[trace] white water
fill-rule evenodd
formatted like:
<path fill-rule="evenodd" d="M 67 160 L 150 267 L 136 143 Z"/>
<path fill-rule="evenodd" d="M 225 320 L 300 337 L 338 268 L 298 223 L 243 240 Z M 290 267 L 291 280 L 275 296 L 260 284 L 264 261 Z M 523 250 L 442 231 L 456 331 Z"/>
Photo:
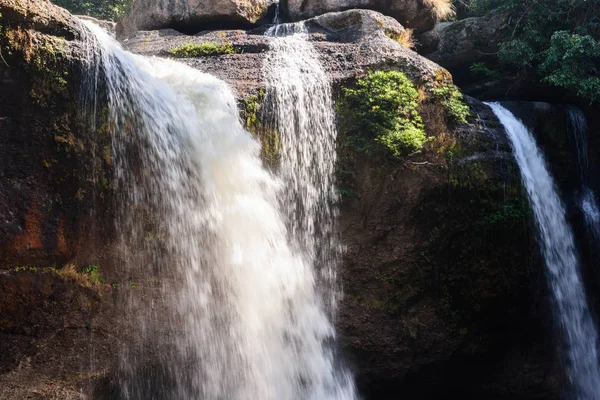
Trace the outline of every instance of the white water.
<path fill-rule="evenodd" d="M 590 313 L 580 272 L 572 231 L 566 219 L 566 214 L 543 156 L 536 144 L 535 139 L 522 122 L 515 118 L 512 113 L 497 103 L 488 104 L 504 126 L 510 140 L 535 217 L 539 231 L 539 239 L 547 270 L 547 277 L 553 298 L 553 303 L 562 334 L 566 371 L 572 386 L 574 398 L 584 400 L 597 399 L 600 394 L 600 378 L 597 349 L 598 334 Z"/>
<path fill-rule="evenodd" d="M 578 163 L 577 167 L 579 175 L 581 190 L 579 201 L 579 206 L 583 213 L 586 226 L 590 239 L 596 242 L 600 241 L 600 211 L 594 191 L 590 188 L 589 165 L 588 126 L 585 115 L 578 107 L 568 106 L 565 109 L 568 121 L 568 133 L 570 138 L 574 141 L 577 154 L 577 159 Z"/>
<path fill-rule="evenodd" d="M 147 335 L 145 326 L 157 322 L 176 339 L 175 352 L 162 351 L 160 359 L 172 377 L 173 389 L 157 398 L 190 399 L 333 400 L 354 398 L 354 386 L 348 374 L 337 369 L 330 344 L 335 333 L 318 290 L 312 242 L 306 242 L 322 220 L 323 201 L 331 199 L 329 161 L 322 182 L 313 182 L 300 170 L 286 171 L 278 178 L 264 169 L 259 158 L 259 145 L 241 126 L 234 96 L 227 85 L 213 77 L 175 62 L 129 54 L 101 29 L 86 23 L 99 44 L 95 57 L 101 65 L 109 95 L 109 108 L 114 124 L 113 155 L 119 189 L 125 192 L 121 205 L 125 212 L 120 221 L 124 252 L 132 255 L 129 262 L 149 261 L 141 269 L 155 268 L 174 278 L 167 320 L 153 321 L 148 317 L 139 328 L 141 336 Z M 126 398 L 147 398 L 147 387 L 157 383 L 139 380 L 123 383 Z M 288 186 L 303 197 L 303 211 L 285 209 L 294 206 Z M 304 166 L 313 164 L 302 154 L 298 154 Z M 297 215 L 290 228 L 285 226 L 291 215 Z M 128 357 L 124 361 L 126 368 L 137 361 Z M 154 346 L 160 346 L 162 338 L 153 338 Z M 307 99 L 299 99 L 294 106 L 301 107 Z M 280 76 L 280 83 L 284 84 L 289 77 Z M 156 237 L 161 237 L 160 245 L 153 244 Z M 312 215 L 316 206 L 320 216 Z M 327 144 L 313 143 L 316 148 Z"/>
<path fill-rule="evenodd" d="M 271 127 L 279 134 L 281 145 L 279 176 L 287 184 L 281 198 L 282 207 L 287 213 L 287 219 L 291 237 L 295 248 L 304 255 L 306 262 L 318 266 L 321 273 L 320 282 L 328 294 L 332 316 L 335 312 L 336 299 L 335 273 L 340 253 L 340 248 L 335 233 L 336 210 L 334 206 L 337 199 L 334 183 L 336 158 L 336 142 L 337 134 L 330 82 L 321 64 L 318 54 L 309 41 L 305 27 L 302 23 L 277 25 L 266 33 L 271 37 L 270 49 L 263 63 L 263 72 L 266 89 L 265 103 L 272 115 Z"/>

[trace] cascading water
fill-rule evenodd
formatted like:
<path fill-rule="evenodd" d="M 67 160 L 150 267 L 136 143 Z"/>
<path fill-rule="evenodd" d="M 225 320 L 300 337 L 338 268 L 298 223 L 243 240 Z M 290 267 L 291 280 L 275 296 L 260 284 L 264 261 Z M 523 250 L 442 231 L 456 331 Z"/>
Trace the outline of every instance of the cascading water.
<path fill-rule="evenodd" d="M 321 202 L 331 200 L 331 161 L 301 159 L 308 172 L 283 170 L 280 180 L 263 168 L 259 155 L 259 145 L 241 126 L 234 96 L 226 84 L 209 75 L 172 61 L 137 56 L 126 52 L 100 28 L 87 23 L 95 50 L 91 64 L 100 66 L 105 82 L 113 133 L 113 157 L 122 215 L 118 222 L 122 237 L 123 254 L 129 264 L 170 283 L 162 290 L 167 310 L 157 322 L 157 311 L 147 311 L 139 326 L 139 337 L 160 350 L 163 342 L 174 341 L 174 351 L 158 351 L 163 374 L 170 377 L 169 385 L 158 394 L 148 387 L 156 387 L 157 373 L 145 380 L 134 373 L 126 375 L 122 383 L 125 398 L 322 400 L 355 399 L 353 382 L 348 374 L 338 368 L 330 343 L 334 336 L 334 330 L 319 292 L 315 263 L 317 257 L 313 248 L 315 238 L 329 235 L 331 211 Z M 286 210 L 281 207 L 295 206 L 286 187 L 292 187 L 301 198 L 302 209 Z M 140 356 L 125 355 L 124 370 L 135 369 Z M 311 182 L 312 172 L 325 168 L 323 181 Z M 324 146 L 331 151 L 329 143 L 315 143 L 320 137 L 310 137 L 314 147 Z M 153 323 L 165 337 L 150 337 Z M 295 221 L 287 229 L 285 215 Z M 319 232 L 315 234 L 316 225 L 324 223 Z M 298 157 L 308 156 L 299 150 Z"/>
<path fill-rule="evenodd" d="M 584 114 L 578 107 L 568 106 L 565 108 L 567 119 L 567 133 L 575 145 L 577 160 L 577 166 L 581 189 L 579 201 L 579 206 L 583 213 L 587 230 L 590 238 L 595 243 L 600 242 L 600 210 L 598 206 L 595 193 L 590 187 L 589 164 L 588 127 L 586 118 Z"/>
<path fill-rule="evenodd" d="M 504 126 L 511 142 L 538 226 L 540 243 L 547 270 L 547 276 L 552 295 L 556 315 L 562 334 L 567 374 L 573 389 L 573 397 L 582 400 L 596 399 L 600 393 L 600 372 L 597 351 L 598 334 L 590 313 L 580 272 L 572 231 L 566 219 L 566 213 L 542 154 L 536 144 L 533 136 L 520 120 L 515 118 L 513 114 L 498 103 L 488 104 Z"/>
<path fill-rule="evenodd" d="M 263 64 L 263 72 L 266 89 L 265 103 L 272 119 L 270 126 L 278 133 L 281 147 L 280 151 L 279 174 L 286 185 L 281 201 L 283 209 L 287 211 L 287 218 L 291 238 L 296 249 L 303 254 L 308 263 L 319 266 L 321 273 L 321 283 L 330 295 L 331 312 L 335 311 L 335 273 L 340 251 L 334 228 L 336 212 L 334 205 L 337 198 L 334 185 L 337 134 L 330 82 L 319 60 L 319 55 L 307 39 L 308 35 L 304 23 L 275 25 L 266 34 L 273 38 Z"/>
<path fill-rule="evenodd" d="M 278 174 L 286 186 L 280 199 L 281 208 L 286 211 L 290 240 L 296 252 L 302 254 L 305 262 L 316 267 L 320 272 L 317 283 L 330 315 L 334 319 L 339 290 L 336 285 L 336 270 L 341 253 L 341 247 L 335 233 L 335 224 L 337 212 L 335 205 L 337 198 L 334 186 L 337 130 L 330 83 L 321 63 L 317 52 L 308 40 L 307 29 L 303 23 L 291 24 L 277 24 L 266 32 L 271 39 L 270 48 L 263 63 L 263 74 L 266 87 L 265 104 L 271 118 L 269 125 L 279 138 L 280 146 Z M 345 398 L 350 399 L 356 398 L 352 377 L 342 368 L 339 372 Z"/>

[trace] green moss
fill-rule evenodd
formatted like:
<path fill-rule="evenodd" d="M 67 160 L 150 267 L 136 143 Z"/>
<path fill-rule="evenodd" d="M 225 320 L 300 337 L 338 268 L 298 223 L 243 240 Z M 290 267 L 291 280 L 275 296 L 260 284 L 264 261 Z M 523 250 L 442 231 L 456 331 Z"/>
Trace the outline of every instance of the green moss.
<path fill-rule="evenodd" d="M 104 280 L 101 276 L 99 269 L 99 266 L 94 264 L 95 265 L 88 265 L 83 267 L 81 271 L 84 274 L 88 275 L 92 285 L 104 284 Z"/>
<path fill-rule="evenodd" d="M 13 268 L 13 271 L 16 272 L 37 272 L 39 268 L 34 266 L 30 266 L 26 265 L 27 266 L 18 266 Z"/>
<path fill-rule="evenodd" d="M 279 161 L 281 153 L 281 143 L 279 133 L 264 122 L 262 115 L 263 106 L 265 94 L 262 88 L 256 95 L 250 96 L 242 100 L 241 109 L 241 115 L 246 127 L 261 143 L 261 157 L 264 162 L 272 167 L 276 165 Z"/>
<path fill-rule="evenodd" d="M 193 43 L 189 43 L 169 49 L 169 53 L 175 57 L 184 58 L 189 58 L 218 55 L 231 54 L 235 54 L 241 51 L 228 42 L 219 43 L 215 42 L 204 42 L 199 44 Z"/>
<path fill-rule="evenodd" d="M 419 111 L 419 93 L 405 74 L 397 71 L 378 71 L 369 73 L 365 78 L 359 80 L 354 88 L 347 87 L 343 89 L 344 95 L 338 103 L 338 109 L 345 122 L 343 126 L 356 133 L 348 135 L 348 141 L 361 151 L 369 152 L 374 144 L 386 150 L 393 157 L 402 158 L 412 153 L 420 151 L 428 140 Z"/>

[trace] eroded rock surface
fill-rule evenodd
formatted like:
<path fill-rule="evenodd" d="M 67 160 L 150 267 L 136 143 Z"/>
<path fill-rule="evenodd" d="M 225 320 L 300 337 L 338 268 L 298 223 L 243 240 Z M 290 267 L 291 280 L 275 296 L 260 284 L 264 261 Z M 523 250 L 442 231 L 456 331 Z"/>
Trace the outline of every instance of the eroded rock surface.
<path fill-rule="evenodd" d="M 524 195 L 505 135 L 490 111 L 476 100 L 470 102 L 475 117 L 471 125 L 451 125 L 444 117 L 445 110 L 427 99 L 432 84 L 452 82 L 447 71 L 391 39 L 405 29 L 397 21 L 370 10 L 355 10 L 321 15 L 306 22 L 310 39 L 319 52 L 337 93 L 370 70 L 400 70 L 407 74 L 422 93 L 421 113 L 431 140 L 425 150 L 400 162 L 354 149 L 342 129 L 339 141 L 339 186 L 355 195 L 342 203 L 340 225 L 346 250 L 340 274 L 345 292 L 338 323 L 341 348 L 352 364 L 366 399 L 396 398 L 399 391 L 417 399 L 455 396 L 483 398 L 554 398 L 559 391 L 552 352 L 544 339 L 543 286 Z M 120 382 L 116 356 L 121 345 L 140 332 L 131 317 L 138 312 L 123 306 L 129 297 L 138 297 L 142 306 L 158 299 L 165 281 L 123 284 L 117 268 L 97 256 L 110 254 L 113 203 L 110 184 L 111 157 L 100 131 L 93 143 L 81 111 L 83 43 L 79 39 L 78 21 L 47 1 L 0 0 L 3 30 L 0 66 L 0 155 L 3 160 L 0 185 L 0 247 L 0 343 L 0 397 L 10 399 L 108 399 Z M 187 43 L 227 42 L 239 51 L 235 54 L 185 58 L 180 61 L 228 81 L 246 105 L 251 97 L 259 104 L 264 56 L 272 39 L 263 35 L 264 31 L 206 31 L 190 36 L 170 29 L 138 32 L 123 43 L 131 52 L 171 58 L 169 50 Z M 59 266 L 74 258 L 85 264 L 98 262 L 105 269 L 104 282 L 88 289 L 49 270 L 14 271 L 14 266 Z M 150 359 L 139 357 L 139 372 L 155 368 Z M 168 344 L 157 350 L 169 351 Z"/>
<path fill-rule="evenodd" d="M 421 51 L 426 57 L 448 69 L 458 81 L 468 83 L 470 75 L 469 70 L 474 63 L 483 62 L 494 60 L 498 50 L 499 41 L 510 33 L 505 20 L 506 14 L 502 12 L 494 12 L 484 17 L 472 17 L 453 22 L 446 22 L 438 23 L 434 29 L 421 35 L 419 39 L 423 47 Z"/>
<path fill-rule="evenodd" d="M 394 18 L 400 22 L 404 26 L 416 29 L 418 31 L 425 31 L 432 28 L 435 22 L 431 8 L 424 5 L 424 2 L 420 0 L 282 0 L 281 5 L 284 15 L 288 16 L 292 21 L 298 21 L 308 19 L 326 13 L 343 11 L 351 9 L 368 9 L 377 11 Z"/>
<path fill-rule="evenodd" d="M 423 82 L 432 82 L 441 68 L 436 64 L 407 49 L 391 38 L 405 30 L 398 22 L 379 13 L 368 10 L 351 10 L 344 12 L 326 14 L 306 21 L 309 38 L 321 54 L 324 66 L 334 83 L 364 75 L 368 70 L 383 69 L 400 69 L 416 80 Z M 198 44 L 209 42 L 228 43 L 238 50 L 238 54 L 233 54 L 177 59 L 202 71 L 213 74 L 231 84 L 242 98 L 262 87 L 262 66 L 264 55 L 273 39 L 264 35 L 264 28 L 252 31 L 209 31 L 190 36 L 171 30 L 143 31 L 122 42 L 128 50 L 138 54 L 171 57 L 170 50 L 187 43 Z"/>
<path fill-rule="evenodd" d="M 149 30 L 165 28 L 172 28 L 184 31 L 196 32 L 213 27 L 250 27 L 266 15 L 269 7 L 272 2 L 267 0 L 136 0 L 117 26 L 117 37 L 128 37 L 140 30 Z"/>

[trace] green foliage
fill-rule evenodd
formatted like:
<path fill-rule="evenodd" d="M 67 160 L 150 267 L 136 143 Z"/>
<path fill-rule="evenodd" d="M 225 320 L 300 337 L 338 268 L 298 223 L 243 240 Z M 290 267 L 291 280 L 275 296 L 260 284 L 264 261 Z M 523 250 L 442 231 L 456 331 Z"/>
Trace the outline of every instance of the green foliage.
<path fill-rule="evenodd" d="M 52 0 L 55 4 L 68 10 L 74 14 L 91 16 L 98 19 L 116 21 L 123 17 L 133 0 Z"/>
<path fill-rule="evenodd" d="M 492 79 L 496 79 L 500 77 L 500 75 L 498 71 L 488 67 L 485 62 L 478 62 L 470 65 L 470 72 L 475 76 L 482 76 L 486 78 Z"/>
<path fill-rule="evenodd" d="M 354 200 L 358 199 L 358 195 L 357 191 L 353 188 L 342 187 L 338 187 L 337 189 L 337 193 L 341 201 L 345 201 Z"/>
<path fill-rule="evenodd" d="M 600 61 L 600 44 L 595 39 L 588 35 L 583 36 L 565 31 L 557 31 L 552 35 L 550 47 L 544 54 L 544 59 L 539 68 L 544 75 L 543 81 L 553 85 L 576 91 L 579 96 L 589 99 L 593 102 L 600 100 L 600 79 L 599 75 Z"/>
<path fill-rule="evenodd" d="M 38 271 L 38 267 L 32 266 L 18 266 L 13 269 L 14 272 L 36 272 Z"/>
<path fill-rule="evenodd" d="M 241 101 L 241 115 L 247 130 L 250 131 L 261 144 L 261 159 L 268 165 L 272 167 L 278 163 L 281 155 L 281 141 L 278 131 L 265 122 L 262 113 L 265 94 L 264 90 L 260 89 L 256 95 L 249 96 Z"/>
<path fill-rule="evenodd" d="M 466 124 L 471 117 L 470 107 L 464 102 L 462 94 L 453 84 L 443 84 L 434 88 L 433 88 L 431 92 L 434 99 L 439 102 L 444 106 L 448 118 L 452 121 L 459 124 Z"/>
<path fill-rule="evenodd" d="M 169 53 L 175 57 L 184 58 L 189 58 L 207 56 L 239 53 L 239 49 L 235 48 L 231 43 L 226 42 L 222 43 L 212 42 L 204 42 L 199 44 L 189 43 L 173 48 L 169 49 Z"/>
<path fill-rule="evenodd" d="M 350 136 L 349 141 L 354 142 L 359 149 L 367 151 L 370 147 L 370 139 L 387 149 L 392 156 L 401 157 L 422 149 L 427 140 L 419 110 L 418 92 L 404 73 L 396 71 L 378 71 L 369 73 L 365 78 L 359 80 L 355 88 L 344 88 L 344 96 L 338 104 L 340 112 L 350 125 L 364 136 Z"/>
<path fill-rule="evenodd" d="M 82 273 L 90 276 L 90 281 L 94 284 L 104 284 L 104 279 L 101 277 L 98 265 L 87 265 L 82 268 Z"/>
<path fill-rule="evenodd" d="M 592 102 L 600 101 L 600 78 L 598 77 L 600 68 L 600 0 L 470 0 L 471 11 L 481 15 L 490 10 L 499 8 L 508 13 L 507 24 L 512 32 L 499 46 L 498 58 L 503 68 L 510 72 L 531 74 L 541 81 L 566 90 Z"/>

